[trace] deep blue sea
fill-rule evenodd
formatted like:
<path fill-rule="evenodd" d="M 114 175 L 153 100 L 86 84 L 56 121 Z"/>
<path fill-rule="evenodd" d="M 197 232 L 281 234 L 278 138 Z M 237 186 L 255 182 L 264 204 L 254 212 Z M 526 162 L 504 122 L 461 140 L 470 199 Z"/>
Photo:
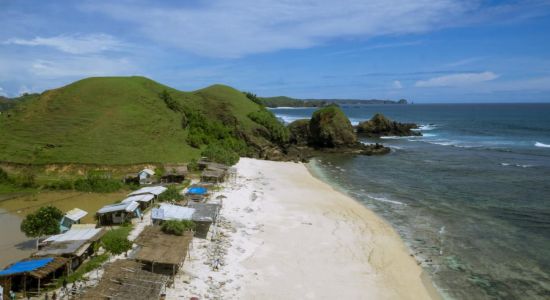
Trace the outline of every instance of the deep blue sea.
<path fill-rule="evenodd" d="M 413 122 L 421 125 L 422 137 L 389 137 L 379 140 L 362 140 L 367 143 L 381 142 L 392 148 L 392 152 L 384 156 L 369 156 L 332 155 L 315 158 L 310 166 L 318 176 L 363 203 L 383 217 L 394 226 L 446 299 L 550 299 L 550 104 L 415 104 L 411 105 L 384 105 L 342 106 L 352 123 L 368 119 L 378 112 L 400 122 Z M 271 110 L 286 122 L 312 116 L 313 108 L 279 108 Z"/>

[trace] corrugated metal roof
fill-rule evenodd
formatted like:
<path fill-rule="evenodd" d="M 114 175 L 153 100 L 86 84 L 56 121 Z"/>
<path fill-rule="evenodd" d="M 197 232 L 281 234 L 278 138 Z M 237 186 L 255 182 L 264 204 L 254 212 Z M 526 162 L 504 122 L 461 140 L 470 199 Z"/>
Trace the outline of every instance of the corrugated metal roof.
<path fill-rule="evenodd" d="M 145 187 L 128 194 L 128 196 L 131 196 L 143 194 L 148 194 L 159 195 L 162 193 L 167 190 L 167 188 L 163 186 L 153 186 L 149 187 Z"/>
<path fill-rule="evenodd" d="M 107 205 L 98 210 L 97 213 L 101 214 L 118 211 L 124 211 L 122 210 L 129 212 L 133 211 L 140 205 L 136 202 L 128 202 L 124 203 L 119 203 L 115 204 Z"/>
<path fill-rule="evenodd" d="M 44 258 L 25 261 L 18 262 L 12 265 L 5 269 L 0 271 L 0 276 L 12 275 L 14 274 L 23 273 L 35 270 L 45 266 L 49 263 L 55 259 L 51 258 Z"/>
<path fill-rule="evenodd" d="M 88 240 L 93 238 L 103 230 L 102 228 L 78 227 L 80 226 L 73 225 L 73 227 L 65 233 L 51 236 L 44 241 L 45 243 L 52 242 L 62 242 L 67 241 L 84 240 Z M 94 226 L 96 225 L 91 225 Z"/>
<path fill-rule="evenodd" d="M 152 211 L 152 218 L 158 220 L 191 220 L 193 215 L 196 210 L 192 208 L 175 205 L 168 204 L 162 203 L 159 208 L 154 208 Z"/>
<path fill-rule="evenodd" d="M 154 195 L 152 194 L 140 194 L 142 195 L 137 195 L 131 196 L 121 201 L 123 203 L 131 202 L 135 201 L 140 202 L 150 202 L 154 197 Z"/>
<path fill-rule="evenodd" d="M 138 173 L 142 173 L 144 172 L 152 176 L 153 175 L 156 173 L 152 170 L 147 168 L 146 168 L 142 170 Z"/>
<path fill-rule="evenodd" d="M 88 214 L 87 212 L 78 208 L 74 208 L 66 213 L 65 216 L 65 217 L 70 219 L 76 222 L 77 221 L 81 219 Z"/>

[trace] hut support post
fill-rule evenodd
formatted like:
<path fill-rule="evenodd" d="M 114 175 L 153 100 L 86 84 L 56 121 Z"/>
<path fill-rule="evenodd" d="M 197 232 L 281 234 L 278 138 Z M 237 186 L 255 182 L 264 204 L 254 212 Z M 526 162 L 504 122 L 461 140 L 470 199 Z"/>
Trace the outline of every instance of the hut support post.
<path fill-rule="evenodd" d="M 39 277 L 38 279 L 38 287 L 37 285 L 38 296 L 40 293 L 40 283 L 41 279 Z"/>
<path fill-rule="evenodd" d="M 26 281 L 27 277 L 26 279 L 26 273 L 23 278 L 23 282 L 24 280 L 23 284 L 24 294 L 23 292 L 25 298 L 26 296 Z"/>

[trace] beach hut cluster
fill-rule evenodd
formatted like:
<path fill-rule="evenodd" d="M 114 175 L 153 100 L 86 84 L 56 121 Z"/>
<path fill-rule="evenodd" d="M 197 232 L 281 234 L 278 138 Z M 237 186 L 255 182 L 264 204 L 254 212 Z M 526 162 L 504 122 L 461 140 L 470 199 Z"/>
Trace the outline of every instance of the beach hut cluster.
<path fill-rule="evenodd" d="M 95 212 L 96 224 L 81 224 L 81 220 L 89 213 L 77 208 L 68 211 L 60 222 L 60 234 L 47 237 L 39 243 L 39 249 L 28 258 L 13 264 L 0 271 L 0 280 L 5 300 L 9 297 L 8 291 L 22 291 L 24 295 L 39 295 L 43 289 L 54 285 L 53 280 L 71 274 L 97 250 L 99 242 L 107 231 L 108 227 L 141 220 L 150 213 L 151 225 L 144 227 L 134 242 L 134 247 L 125 259 L 116 260 L 105 265 L 101 278 L 95 285 L 79 295 L 79 299 L 159 299 L 163 289 L 169 284 L 188 256 L 193 237 L 206 238 L 212 225 L 216 223 L 221 206 L 220 199 L 210 199 L 211 192 L 216 185 L 227 179 L 232 171 L 226 166 L 218 164 L 201 162 L 201 182 L 192 185 L 182 192 L 184 201 L 156 203 L 161 195 L 168 190 L 165 186 L 146 186 L 128 194 L 126 198 L 117 203 L 106 205 Z M 161 227 L 163 223 L 170 220 L 186 220 L 195 222 L 195 229 L 180 235 L 169 234 L 162 231 Z M 178 182 L 187 176 L 187 169 L 180 166 L 170 166 L 162 177 L 165 182 Z M 138 176 L 140 182 L 146 183 L 151 178 L 149 170 Z"/>
<path fill-rule="evenodd" d="M 151 168 L 145 168 L 136 173 L 132 173 L 128 174 L 124 177 L 124 182 L 128 184 L 145 185 L 159 184 L 176 183 L 182 183 L 188 176 L 188 169 L 186 164 L 167 164 L 161 167 L 163 171 L 159 174 Z"/>

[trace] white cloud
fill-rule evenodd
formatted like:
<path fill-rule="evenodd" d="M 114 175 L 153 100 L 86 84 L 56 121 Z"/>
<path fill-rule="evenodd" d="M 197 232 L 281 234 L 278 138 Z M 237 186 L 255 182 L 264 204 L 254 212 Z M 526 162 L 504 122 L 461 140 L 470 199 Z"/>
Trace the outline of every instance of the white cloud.
<path fill-rule="evenodd" d="M 492 72 L 486 71 L 487 72 L 475 73 L 462 73 L 454 74 L 431 78 L 427 80 L 421 80 L 416 82 L 415 85 L 417 87 L 448 87 L 465 86 L 474 84 L 494 80 L 500 76 Z"/>
<path fill-rule="evenodd" d="M 399 80 L 395 80 L 394 82 L 393 80 L 393 88 L 397 89 L 401 89 L 403 88 L 402 84 Z"/>
<path fill-rule="evenodd" d="M 32 39 L 27 39 L 13 38 L 6 41 L 2 44 L 11 45 L 34 46 L 42 46 L 51 47 L 70 54 L 86 54 L 97 53 L 105 51 L 120 50 L 127 45 L 112 36 L 105 34 L 89 34 L 87 35 L 62 35 L 44 38 L 45 37 L 36 37 Z"/>
<path fill-rule="evenodd" d="M 293 0 L 274 1 L 268 0 L 250 0 L 232 1 L 215 0 L 195 5 L 185 5 L 181 7 L 152 7 L 151 4 L 139 3 L 116 4 L 109 2 L 90 2 L 82 8 L 90 12 L 98 12 L 119 20 L 135 24 L 140 32 L 149 38 L 202 56 L 223 57 L 240 57 L 250 54 L 261 53 L 286 49 L 300 49 L 320 45 L 334 39 L 357 38 L 366 38 L 378 36 L 425 32 L 445 26 L 477 5 L 477 1 L 442 0 L 438 1 L 428 0 L 375 0 L 371 1 L 355 0 L 329 1 Z"/>
<path fill-rule="evenodd" d="M 7 95 L 3 88 L 1 86 L 0 89 L 0 96 L 8 97 L 7 96 Z"/>

